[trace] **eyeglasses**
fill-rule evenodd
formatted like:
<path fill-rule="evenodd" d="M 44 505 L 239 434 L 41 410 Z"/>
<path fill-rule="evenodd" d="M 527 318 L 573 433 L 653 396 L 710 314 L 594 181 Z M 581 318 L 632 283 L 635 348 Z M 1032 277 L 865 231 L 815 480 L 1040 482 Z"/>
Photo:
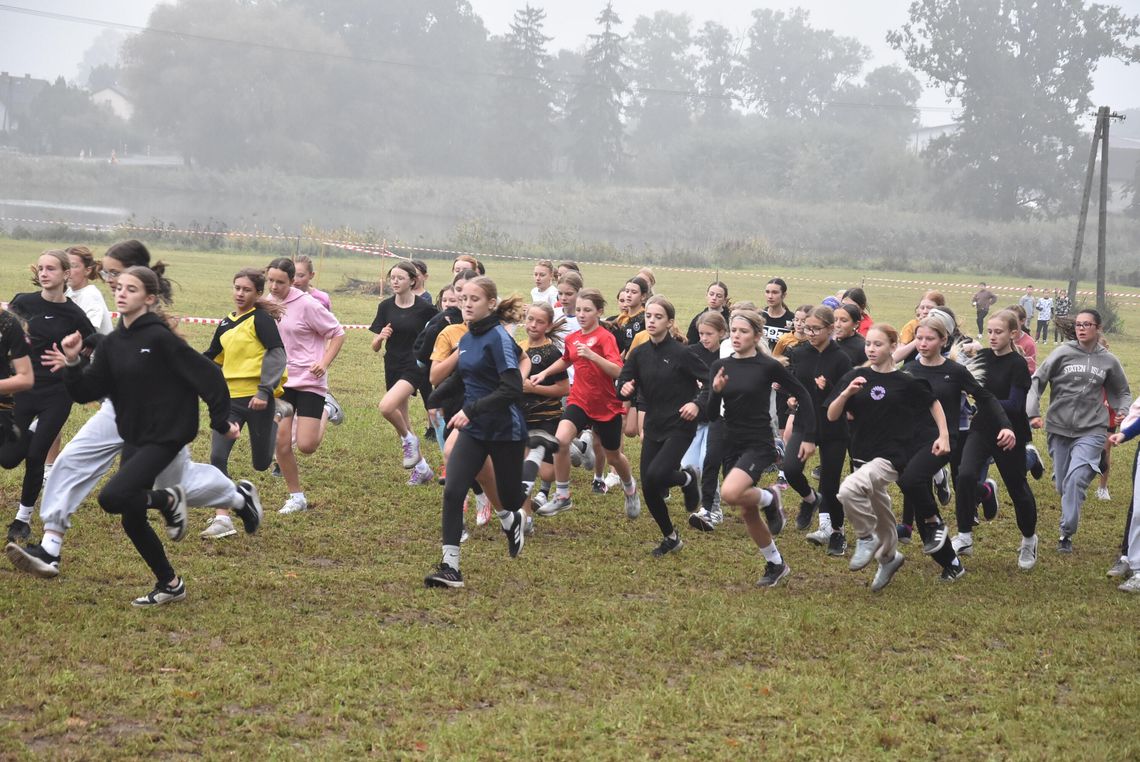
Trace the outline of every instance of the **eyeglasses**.
<path fill-rule="evenodd" d="M 1096 323 L 1092 322 L 1075 322 L 1074 325 L 1075 328 L 1082 329 L 1094 328 L 1098 327 Z"/>
<path fill-rule="evenodd" d="M 105 281 L 111 281 L 112 279 L 116 279 L 123 274 L 122 271 L 112 270 L 105 270 L 100 270 L 100 277 Z"/>
<path fill-rule="evenodd" d="M 825 332 L 828 328 L 805 325 L 803 329 L 804 333 L 813 335 Z"/>

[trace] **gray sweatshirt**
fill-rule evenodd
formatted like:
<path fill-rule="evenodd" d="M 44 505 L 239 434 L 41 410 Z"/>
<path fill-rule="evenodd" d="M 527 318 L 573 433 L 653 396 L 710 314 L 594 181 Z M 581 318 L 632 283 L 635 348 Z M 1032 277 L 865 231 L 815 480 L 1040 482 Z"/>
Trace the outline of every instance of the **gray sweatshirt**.
<path fill-rule="evenodd" d="M 1099 344 L 1091 353 L 1085 351 L 1077 341 L 1069 341 L 1057 347 L 1036 370 L 1026 402 L 1026 411 L 1030 418 L 1039 417 L 1041 396 L 1047 383 L 1050 385 L 1050 402 L 1045 421 L 1047 432 L 1068 437 L 1076 437 L 1108 430 L 1108 410 L 1105 406 L 1102 390 L 1107 394 L 1108 405 L 1115 411 L 1119 419 L 1124 418 L 1131 401 L 1130 388 L 1118 359 Z"/>

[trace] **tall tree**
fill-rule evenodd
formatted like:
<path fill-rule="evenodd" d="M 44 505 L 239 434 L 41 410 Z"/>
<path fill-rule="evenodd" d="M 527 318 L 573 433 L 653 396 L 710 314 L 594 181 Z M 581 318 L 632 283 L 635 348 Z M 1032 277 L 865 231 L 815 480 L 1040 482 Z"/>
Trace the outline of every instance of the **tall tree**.
<path fill-rule="evenodd" d="M 749 102 L 771 118 L 793 117 L 798 118 L 819 114 L 823 106 L 845 82 L 858 74 L 869 57 L 869 50 L 856 39 L 837 35 L 832 31 L 813 28 L 810 24 L 810 14 L 802 8 L 795 8 L 789 13 L 764 9 L 753 10 L 753 23 L 748 32 L 749 46 L 745 56 L 744 86 Z"/>
<path fill-rule="evenodd" d="M 696 60 L 692 50 L 691 17 L 658 10 L 652 17 L 641 16 L 636 19 L 629 40 L 629 53 L 637 92 L 631 103 L 630 114 L 636 121 L 635 138 L 642 144 L 662 144 L 675 139 L 688 130 L 692 117 L 692 93 L 696 85 Z"/>
<path fill-rule="evenodd" d="M 740 74 L 738 43 L 727 28 L 715 22 L 708 21 L 701 28 L 694 40 L 697 50 L 697 88 L 701 96 L 696 105 L 701 125 L 712 127 L 723 127 L 735 121 L 738 116 L 733 107 L 734 101 L 739 98 Z"/>
<path fill-rule="evenodd" d="M 862 82 L 848 84 L 841 88 L 832 101 L 826 107 L 825 116 L 835 122 L 894 143 L 900 147 L 918 123 L 916 104 L 922 90 L 921 83 L 910 70 L 896 65 L 876 67 L 867 74 Z"/>
<path fill-rule="evenodd" d="M 888 35 L 888 41 L 905 55 L 908 64 L 942 87 L 948 98 L 961 100 L 963 110 L 956 119 L 958 131 L 930 143 L 927 156 L 942 175 L 946 198 L 979 215 L 1005 219 L 1036 214 L 1057 214 L 1073 207 L 1080 181 L 1080 136 L 1076 118 L 1090 108 L 1091 74 L 1105 57 L 1140 62 L 1140 48 L 1136 44 L 1140 19 L 1123 14 L 1119 8 L 1073 0 L 989 0 L 967 3 L 956 0 L 917 0 L 910 5 L 908 22 Z"/>
<path fill-rule="evenodd" d="M 623 37 L 616 31 L 622 21 L 609 1 L 596 20 L 600 28 L 598 33 L 589 35 L 590 43 L 585 56 L 582 76 L 568 104 L 567 121 L 573 134 L 569 159 L 575 174 L 583 179 L 595 181 L 610 178 L 618 171 L 625 156 L 623 115 L 629 90 L 627 81 L 628 71 Z"/>
<path fill-rule="evenodd" d="M 550 174 L 552 158 L 553 89 L 548 78 L 551 58 L 545 48 L 551 38 L 542 33 L 546 12 L 528 5 L 516 12 L 508 33 L 502 41 L 501 52 L 503 77 L 497 81 L 495 108 L 491 118 L 490 150 L 493 171 L 498 175 L 510 178 L 541 177 Z"/>

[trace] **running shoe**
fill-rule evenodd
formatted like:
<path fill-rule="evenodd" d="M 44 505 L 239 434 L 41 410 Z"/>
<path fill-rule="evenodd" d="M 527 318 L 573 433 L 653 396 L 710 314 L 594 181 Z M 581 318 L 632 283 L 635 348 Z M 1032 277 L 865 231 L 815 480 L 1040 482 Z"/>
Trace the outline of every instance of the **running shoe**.
<path fill-rule="evenodd" d="M 913 533 L 912 527 L 906 524 L 901 523 L 896 525 L 897 540 L 901 544 L 909 544 L 911 541 Z"/>
<path fill-rule="evenodd" d="M 935 480 L 935 490 L 938 501 L 941 506 L 947 506 L 951 500 L 950 481 L 951 475 L 948 467 L 944 466 L 941 470 L 942 477 L 941 481 Z"/>
<path fill-rule="evenodd" d="M 595 476 L 592 482 L 592 490 L 594 494 L 605 494 L 608 492 L 608 488 L 604 480 Z"/>
<path fill-rule="evenodd" d="M 789 484 L 783 471 L 782 470 L 778 472 L 777 480 L 774 485 L 777 488 L 781 490 L 785 490 L 789 488 Z"/>
<path fill-rule="evenodd" d="M 412 469 L 419 463 L 422 458 L 420 451 L 419 438 L 409 432 L 409 436 L 402 441 L 402 466 L 406 469 Z"/>
<path fill-rule="evenodd" d="M 153 590 L 146 595 L 133 599 L 132 605 L 141 608 L 150 608 L 184 600 L 187 594 L 184 580 L 179 579 L 178 584 L 174 586 L 169 586 L 165 584 L 157 584 Z"/>
<path fill-rule="evenodd" d="M 1131 570 L 1128 561 L 1124 558 L 1119 558 L 1114 564 L 1106 573 L 1106 576 L 1110 578 L 1115 578 L 1119 577 L 1126 578 L 1131 575 Z"/>
<path fill-rule="evenodd" d="M 525 523 L 522 511 L 514 511 L 512 514 L 512 521 L 510 527 L 502 529 L 507 538 L 509 556 L 514 559 L 520 554 L 525 542 Z"/>
<path fill-rule="evenodd" d="M 163 490 L 171 499 L 158 509 L 165 520 L 167 536 L 173 541 L 180 541 L 185 536 L 188 525 L 188 513 L 185 492 L 180 485 Z"/>
<path fill-rule="evenodd" d="M 345 415 L 343 409 L 331 392 L 326 392 L 324 408 L 328 414 L 328 422 L 333 425 L 339 425 L 343 423 L 345 419 Z"/>
<path fill-rule="evenodd" d="M 14 543 L 8 543 L 5 548 L 5 554 L 16 569 L 41 578 L 53 578 L 59 575 L 60 557 L 52 555 L 37 544 L 30 544 L 23 548 Z"/>
<path fill-rule="evenodd" d="M 7 542 L 12 543 L 18 543 L 25 542 L 30 538 L 31 532 L 30 523 L 16 519 L 9 524 L 7 531 Z"/>
<path fill-rule="evenodd" d="M 692 466 L 685 466 L 681 471 L 687 474 L 689 479 L 688 483 L 682 486 L 682 492 L 684 499 L 685 507 L 688 512 L 692 513 L 698 510 L 700 506 L 700 493 L 701 489 L 700 480 L 700 476 L 696 468 Z"/>
<path fill-rule="evenodd" d="M 805 531 L 810 527 L 819 499 L 819 493 L 813 490 L 810 496 L 812 499 L 803 499 L 800 504 L 796 519 L 796 526 L 798 531 Z"/>
<path fill-rule="evenodd" d="M 581 467 L 588 471 L 593 471 L 595 464 L 595 454 L 593 446 L 594 436 L 592 430 L 587 430 L 582 433 L 577 441 L 580 449 L 580 453 Z"/>
<path fill-rule="evenodd" d="M 842 531 L 832 531 L 831 535 L 828 542 L 827 553 L 829 556 L 842 557 L 846 554 L 847 548 L 847 541 L 845 535 Z"/>
<path fill-rule="evenodd" d="M 292 404 L 281 398 L 277 398 L 275 401 L 275 418 L 279 421 L 290 417 L 294 415 L 294 408 Z"/>
<path fill-rule="evenodd" d="M 688 520 L 689 526 L 701 532 L 712 532 L 715 528 L 711 521 L 710 513 L 704 507 L 699 510 L 689 515 Z"/>
<path fill-rule="evenodd" d="M 410 473 L 407 483 L 408 486 L 422 486 L 430 484 L 435 481 L 435 474 L 433 469 L 426 462 L 421 460 Z"/>
<path fill-rule="evenodd" d="M 534 520 L 533 516 L 527 515 L 525 519 L 524 531 L 527 536 L 533 536 L 534 532 Z"/>
<path fill-rule="evenodd" d="M 948 530 L 944 522 L 939 521 L 935 524 L 928 524 L 926 528 L 928 536 L 923 545 L 923 553 L 927 555 L 932 555 L 940 550 L 944 547 L 948 534 Z"/>
<path fill-rule="evenodd" d="M 272 468 L 270 473 L 272 477 L 282 478 L 282 474 L 279 463 L 274 460 Z"/>
<path fill-rule="evenodd" d="M 242 495 L 244 502 L 243 506 L 235 511 L 242 521 L 244 530 L 248 534 L 252 534 L 257 531 L 263 518 L 263 508 L 257 488 L 251 481 L 242 479 L 236 485 L 238 492 Z"/>
<path fill-rule="evenodd" d="M 852 555 L 849 565 L 849 570 L 856 571 L 863 569 L 870 563 L 881 544 L 875 536 L 872 535 L 866 538 L 858 538 L 856 542 L 856 548 Z"/>
<path fill-rule="evenodd" d="M 1096 491 L 1096 496 L 1098 500 L 1105 501 L 1110 501 L 1111 499 L 1110 493 L 1107 487 L 1099 487 Z"/>
<path fill-rule="evenodd" d="M 652 556 L 658 558 L 662 557 L 672 552 L 680 550 L 683 546 L 683 542 L 679 536 L 673 538 L 665 537 L 658 546 L 652 550 Z"/>
<path fill-rule="evenodd" d="M 625 493 L 624 497 L 625 503 L 625 511 L 628 519 L 635 519 L 640 515 L 641 509 L 641 501 L 635 484 L 632 492 Z"/>
<path fill-rule="evenodd" d="M 808 542 L 814 545 L 824 547 L 828 545 L 832 532 L 829 526 L 825 525 L 821 525 L 816 531 L 807 534 L 805 538 Z"/>
<path fill-rule="evenodd" d="M 780 490 L 774 487 L 765 488 L 771 496 L 771 501 L 768 506 L 762 508 L 769 531 L 773 537 L 779 535 L 783 528 L 785 523 L 785 516 L 783 510 Z"/>
<path fill-rule="evenodd" d="M 211 518 L 207 527 L 200 533 L 200 537 L 204 539 L 219 539 L 237 534 L 237 532 L 229 515 L 216 515 Z"/>
<path fill-rule="evenodd" d="M 774 587 L 782 580 L 790 574 L 790 567 L 785 563 L 777 564 L 767 561 L 764 575 L 757 581 L 757 586 L 763 588 L 769 588 Z"/>
<path fill-rule="evenodd" d="M 306 497 L 290 495 L 280 510 L 279 508 L 279 514 L 289 514 L 306 511 L 310 508 Z"/>
<path fill-rule="evenodd" d="M 491 502 L 485 493 L 476 495 L 475 499 L 476 507 L 476 526 L 482 526 L 490 522 L 492 511 Z"/>
<path fill-rule="evenodd" d="M 981 503 L 983 511 L 983 515 L 986 521 L 991 521 L 996 517 L 998 510 L 997 483 L 994 479 L 990 478 L 985 480 L 985 485 L 988 490 L 988 494 L 984 492 L 981 498 Z"/>
<path fill-rule="evenodd" d="M 441 486 L 445 486 L 446 482 L 446 462 L 441 467 L 439 474 L 437 478 L 437 483 Z"/>
<path fill-rule="evenodd" d="M 817 481 L 820 479 L 821 471 L 820 466 L 817 466 L 812 469 L 811 474 L 812 478 Z"/>
<path fill-rule="evenodd" d="M 944 568 L 939 578 L 939 581 L 950 583 L 957 581 L 966 574 L 966 570 L 964 566 L 959 563 L 958 565 Z"/>
<path fill-rule="evenodd" d="M 886 587 L 892 580 L 895 574 L 905 561 L 904 555 L 900 552 L 896 551 L 894 558 L 887 562 L 881 562 L 872 583 L 871 588 L 873 592 L 879 591 Z"/>
<path fill-rule="evenodd" d="M 558 452 L 559 448 L 559 442 L 555 436 L 544 430 L 540 429 L 528 431 L 527 448 L 532 449 L 544 448 L 548 453 L 554 454 Z"/>
<path fill-rule="evenodd" d="M 974 546 L 972 539 L 972 535 L 967 536 L 960 533 L 954 536 L 951 540 L 952 547 L 956 554 L 960 556 L 967 555 L 972 555 Z"/>
<path fill-rule="evenodd" d="M 531 499 L 532 503 L 532 507 L 536 510 L 544 505 L 548 502 L 548 498 L 547 493 L 539 491 L 534 494 Z"/>
<path fill-rule="evenodd" d="M 445 563 L 440 563 L 432 573 L 425 577 L 424 582 L 425 586 L 429 588 L 461 588 L 464 586 L 462 574 L 456 569 Z"/>
<path fill-rule="evenodd" d="M 723 523 L 724 517 L 722 508 L 718 505 L 713 506 L 708 512 L 708 517 L 710 524 L 714 527 L 718 526 Z"/>
<path fill-rule="evenodd" d="M 1027 538 L 1023 537 L 1021 543 L 1019 550 L 1018 564 L 1020 569 L 1028 571 L 1035 567 L 1037 560 L 1038 538 L 1035 533 L 1032 537 Z"/>
<path fill-rule="evenodd" d="M 537 515 L 544 517 L 551 517 L 568 510 L 572 509 L 573 505 L 569 496 L 562 497 L 556 496 L 549 500 L 536 510 Z"/>
<path fill-rule="evenodd" d="M 1061 537 L 1058 542 L 1057 551 L 1063 554 L 1071 554 L 1073 551 L 1073 546 L 1071 538 L 1067 537 Z"/>
<path fill-rule="evenodd" d="M 614 489 L 621 485 L 621 479 L 614 470 L 611 469 L 609 473 L 604 476 L 604 482 L 607 490 Z"/>
<path fill-rule="evenodd" d="M 1140 574 L 1135 574 L 1118 586 L 1119 590 L 1130 593 L 1140 593 Z"/>
<path fill-rule="evenodd" d="M 1028 444 L 1025 451 L 1028 470 L 1035 480 L 1040 480 L 1044 474 L 1044 466 L 1042 460 L 1038 451 L 1033 444 Z"/>

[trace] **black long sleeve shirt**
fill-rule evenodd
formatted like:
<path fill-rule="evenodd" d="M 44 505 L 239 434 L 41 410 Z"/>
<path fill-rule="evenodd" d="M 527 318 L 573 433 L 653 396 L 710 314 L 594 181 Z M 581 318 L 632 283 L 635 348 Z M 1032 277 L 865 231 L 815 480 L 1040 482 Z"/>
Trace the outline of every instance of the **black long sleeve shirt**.
<path fill-rule="evenodd" d="M 708 404 L 709 418 L 714 421 L 721 417 L 721 403 L 723 402 L 727 441 L 731 447 L 748 447 L 755 443 L 772 439 L 773 433 L 769 409 L 772 383 L 778 383 L 786 393 L 799 399 L 809 399 L 809 392 L 779 361 L 765 355 L 758 355 L 747 358 L 728 357 L 717 360 L 710 368 L 709 383 L 710 395 Z M 817 429 L 816 414 L 811 406 L 802 406 L 794 420 L 793 429 L 803 434 L 804 441 L 814 442 L 814 434 Z M 722 366 L 729 379 L 719 394 L 713 389 L 712 382 Z"/>
<path fill-rule="evenodd" d="M 685 420 L 678 414 L 681 407 L 690 402 L 696 403 L 700 411 L 707 406 L 708 392 L 700 387 L 700 382 L 706 382 L 708 377 L 708 365 L 672 336 L 666 336 L 659 344 L 648 340 L 629 353 L 617 382 L 618 397 L 622 398 L 621 389 L 630 380 L 636 381 L 633 396 L 639 398 L 639 408 L 646 411 L 644 431 L 646 437 L 656 442 L 677 435 L 694 436 L 698 422 Z"/>
<path fill-rule="evenodd" d="M 796 398 L 800 406 L 796 413 L 798 419 L 804 407 L 811 407 L 816 417 L 816 442 L 846 440 L 850 437 L 846 417 L 834 422 L 827 419 L 827 402 L 839 380 L 852 369 L 851 357 L 832 339 L 821 352 L 806 341 L 793 349 L 787 355 L 792 373 L 808 392 L 809 399 Z M 822 390 L 817 381 L 821 376 L 824 380 Z"/>

